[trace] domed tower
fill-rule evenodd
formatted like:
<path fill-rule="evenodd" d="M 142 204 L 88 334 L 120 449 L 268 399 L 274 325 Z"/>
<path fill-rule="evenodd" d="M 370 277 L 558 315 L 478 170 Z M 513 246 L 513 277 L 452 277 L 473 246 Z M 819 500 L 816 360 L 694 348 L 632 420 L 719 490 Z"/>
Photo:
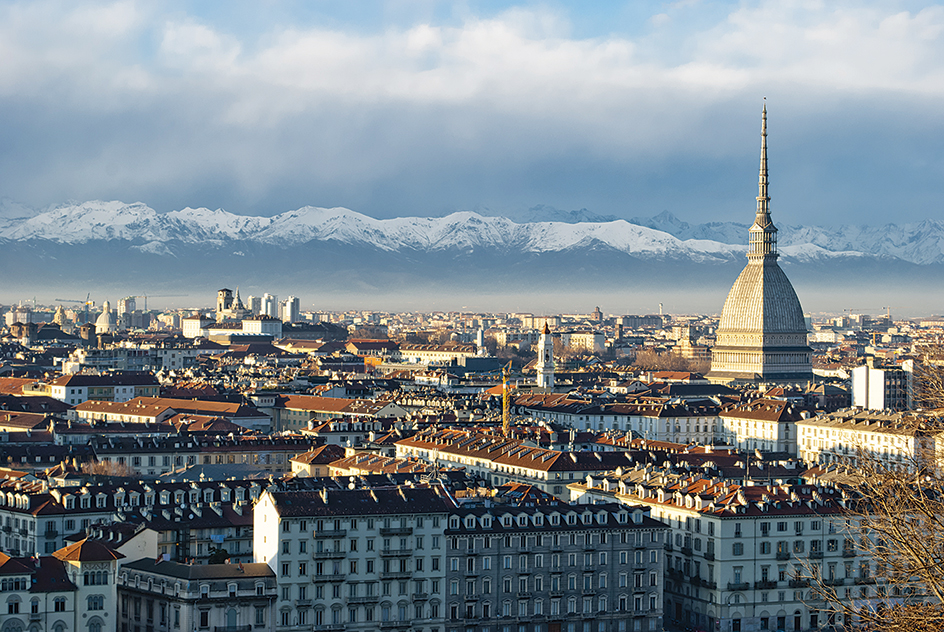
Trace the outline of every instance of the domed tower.
<path fill-rule="evenodd" d="M 117 320 L 110 307 L 110 302 L 106 300 L 103 305 L 103 310 L 95 322 L 95 330 L 96 334 L 110 334 L 117 331 Z"/>
<path fill-rule="evenodd" d="M 762 115 L 762 137 L 759 182 L 755 220 L 749 231 L 748 263 L 735 282 L 725 301 L 712 354 L 711 371 L 706 377 L 713 382 L 803 382 L 812 380 L 811 350 L 807 343 L 807 330 L 802 309 L 791 283 L 777 263 L 777 229 L 770 218 L 767 159 L 767 114 L 765 103 Z"/>

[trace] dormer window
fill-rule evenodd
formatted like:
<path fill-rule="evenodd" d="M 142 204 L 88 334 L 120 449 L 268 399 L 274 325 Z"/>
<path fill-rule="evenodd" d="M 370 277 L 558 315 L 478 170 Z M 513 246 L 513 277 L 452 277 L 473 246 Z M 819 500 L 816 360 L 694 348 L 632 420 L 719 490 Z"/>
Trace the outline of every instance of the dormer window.
<path fill-rule="evenodd" d="M 518 516 L 518 525 L 522 527 L 528 526 L 527 525 L 527 515 L 523 514 Z"/>
<path fill-rule="evenodd" d="M 465 527 L 468 529 L 474 529 L 476 521 L 474 516 L 467 516 L 465 522 Z"/>
<path fill-rule="evenodd" d="M 552 514 L 550 517 L 550 521 L 552 526 L 558 526 L 560 523 L 560 515 L 558 514 Z"/>
<path fill-rule="evenodd" d="M 452 516 L 451 518 L 450 516 L 449 528 L 452 529 L 458 529 L 459 527 L 459 518 L 456 516 Z"/>
<path fill-rule="evenodd" d="M 491 516 L 483 516 L 482 520 L 482 524 L 483 528 L 488 529 L 492 528 L 492 520 Z"/>
<path fill-rule="evenodd" d="M 577 519 L 575 514 L 569 514 L 567 517 L 567 522 L 569 525 L 573 525 L 577 523 Z"/>
<path fill-rule="evenodd" d="M 504 515 L 502 521 L 503 526 L 507 527 L 511 527 L 512 525 L 512 517 L 509 515 Z"/>
<path fill-rule="evenodd" d="M 536 526 L 543 526 L 544 517 L 543 514 L 538 513 L 534 515 L 534 522 Z"/>

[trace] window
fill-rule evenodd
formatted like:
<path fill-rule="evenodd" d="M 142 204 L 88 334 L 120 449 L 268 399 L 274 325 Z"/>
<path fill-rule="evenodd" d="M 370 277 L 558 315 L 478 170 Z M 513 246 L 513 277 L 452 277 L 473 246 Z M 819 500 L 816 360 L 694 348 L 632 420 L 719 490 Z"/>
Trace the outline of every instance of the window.
<path fill-rule="evenodd" d="M 87 602 L 87 610 L 103 610 L 104 606 L 104 595 L 89 595 Z"/>
<path fill-rule="evenodd" d="M 743 551 L 744 547 L 742 542 L 734 542 L 732 549 L 732 555 L 739 556 L 743 555 Z"/>

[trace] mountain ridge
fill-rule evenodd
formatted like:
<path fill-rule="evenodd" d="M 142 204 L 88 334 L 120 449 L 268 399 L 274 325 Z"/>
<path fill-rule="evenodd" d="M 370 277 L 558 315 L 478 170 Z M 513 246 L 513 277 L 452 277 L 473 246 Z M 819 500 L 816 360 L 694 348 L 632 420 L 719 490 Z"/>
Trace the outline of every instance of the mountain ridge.
<path fill-rule="evenodd" d="M 524 252 L 564 251 L 589 247 L 596 242 L 634 256 L 690 259 L 696 262 L 729 261 L 745 253 L 748 225 L 730 222 L 690 225 L 665 211 L 651 218 L 618 219 L 606 217 L 604 221 L 581 221 L 595 216 L 582 211 L 547 213 L 547 207 L 533 207 L 530 222 L 460 210 L 442 217 L 404 217 L 379 220 L 343 207 L 327 208 L 307 206 L 268 217 L 239 215 L 220 209 L 188 208 L 159 213 L 145 204 L 114 201 L 91 201 L 60 205 L 30 215 L 0 218 L 0 238 L 18 242 L 73 244 L 118 240 L 137 250 L 161 256 L 173 256 L 175 244 L 204 244 L 221 247 L 247 241 L 281 248 L 313 242 L 333 241 L 363 245 L 385 251 L 411 250 L 420 251 L 494 249 Z M 905 225 L 820 227 L 781 225 L 778 237 L 783 257 L 804 260 L 844 257 L 890 257 L 920 265 L 944 262 L 944 222 L 930 219 Z M 538 212 L 557 217 L 562 213 L 573 221 L 541 221 Z"/>

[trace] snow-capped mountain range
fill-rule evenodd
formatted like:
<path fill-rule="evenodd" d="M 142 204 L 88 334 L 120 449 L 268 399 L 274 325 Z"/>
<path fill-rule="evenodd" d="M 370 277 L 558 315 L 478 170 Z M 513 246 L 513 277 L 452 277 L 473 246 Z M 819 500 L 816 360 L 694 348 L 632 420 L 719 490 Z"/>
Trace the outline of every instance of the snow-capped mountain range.
<path fill-rule="evenodd" d="M 142 203 L 94 202 L 67 204 L 36 212 L 8 203 L 0 206 L 0 238 L 8 243 L 75 246 L 103 242 L 154 255 L 175 257 L 194 245 L 227 250 L 245 245 L 282 249 L 324 243 L 342 244 L 384 252 L 472 252 L 486 250 L 507 253 L 548 253 L 600 247 L 640 258 L 684 259 L 701 263 L 741 260 L 746 249 L 748 225 L 732 223 L 686 224 L 665 211 L 656 217 L 627 220 L 597 217 L 583 210 L 567 213 L 544 207 L 533 208 L 526 222 L 462 211 L 435 218 L 407 217 L 380 220 L 343 208 L 305 207 L 270 217 L 239 215 L 220 210 L 186 208 L 161 214 Z M 905 225 L 820 227 L 780 225 L 779 248 L 786 260 L 805 261 L 866 257 L 892 258 L 918 265 L 944 263 L 944 222 L 929 220 Z M 535 221 L 543 215 L 566 221 Z"/>

